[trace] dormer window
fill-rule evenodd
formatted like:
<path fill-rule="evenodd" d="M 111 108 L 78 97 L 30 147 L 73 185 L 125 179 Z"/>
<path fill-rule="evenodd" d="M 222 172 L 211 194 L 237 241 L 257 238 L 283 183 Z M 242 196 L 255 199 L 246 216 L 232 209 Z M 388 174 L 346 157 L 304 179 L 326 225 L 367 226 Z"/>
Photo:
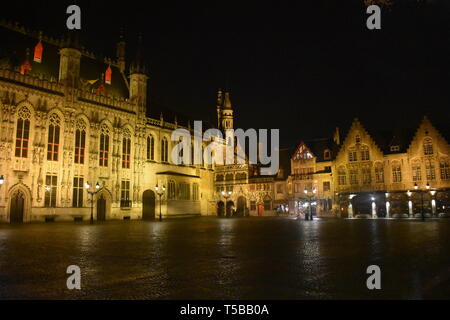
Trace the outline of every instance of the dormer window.
<path fill-rule="evenodd" d="M 356 144 L 359 144 L 361 141 L 360 135 L 356 135 L 355 140 Z"/>
<path fill-rule="evenodd" d="M 400 151 L 400 147 L 397 145 L 394 145 L 390 146 L 390 151 L 392 152 L 396 152 Z"/>
<path fill-rule="evenodd" d="M 329 149 L 326 149 L 324 152 L 324 160 L 330 160 L 331 158 L 331 153 Z"/>

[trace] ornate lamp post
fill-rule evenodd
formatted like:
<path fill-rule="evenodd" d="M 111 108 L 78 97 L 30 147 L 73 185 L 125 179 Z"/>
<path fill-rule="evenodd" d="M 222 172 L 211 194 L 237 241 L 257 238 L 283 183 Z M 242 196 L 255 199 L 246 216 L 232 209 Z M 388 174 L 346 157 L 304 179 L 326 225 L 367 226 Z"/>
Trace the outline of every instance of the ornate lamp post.
<path fill-rule="evenodd" d="M 91 197 L 91 209 L 90 220 L 90 224 L 92 224 L 94 223 L 93 216 L 94 196 L 94 195 L 98 193 L 100 189 L 100 184 L 97 182 L 94 190 L 89 190 L 91 189 L 91 185 L 87 181 L 85 185 L 86 190 Z"/>
<path fill-rule="evenodd" d="M 164 184 L 161 188 L 157 184 L 155 188 L 156 192 L 156 193 L 159 197 L 160 210 L 159 213 L 159 220 L 162 221 L 162 197 L 165 192 L 165 188 Z"/>
<path fill-rule="evenodd" d="M 227 208 L 227 202 L 230 197 L 231 197 L 232 193 L 232 191 L 227 191 L 229 192 L 222 191 L 221 193 L 225 200 L 225 216 L 227 216 L 226 210 Z"/>
<path fill-rule="evenodd" d="M 305 220 L 309 220 L 313 220 L 312 211 L 312 198 L 316 193 L 317 192 L 315 188 L 313 188 L 312 192 L 308 192 L 307 188 L 305 186 L 304 192 L 308 199 L 309 213 L 309 219 L 308 219 L 308 215 L 305 215 Z"/>

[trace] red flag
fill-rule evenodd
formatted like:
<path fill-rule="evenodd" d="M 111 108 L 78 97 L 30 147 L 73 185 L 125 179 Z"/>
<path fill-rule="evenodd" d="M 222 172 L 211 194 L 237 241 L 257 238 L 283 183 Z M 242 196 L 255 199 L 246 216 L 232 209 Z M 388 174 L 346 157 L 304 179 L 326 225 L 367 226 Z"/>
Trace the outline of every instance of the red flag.
<path fill-rule="evenodd" d="M 106 84 L 110 84 L 111 86 L 112 74 L 112 70 L 110 66 L 110 64 L 106 70 L 105 75 L 105 82 Z"/>
<path fill-rule="evenodd" d="M 42 62 L 42 58 L 43 48 L 41 41 L 40 40 L 36 46 L 35 45 L 34 52 L 34 60 L 35 62 L 40 63 Z"/>

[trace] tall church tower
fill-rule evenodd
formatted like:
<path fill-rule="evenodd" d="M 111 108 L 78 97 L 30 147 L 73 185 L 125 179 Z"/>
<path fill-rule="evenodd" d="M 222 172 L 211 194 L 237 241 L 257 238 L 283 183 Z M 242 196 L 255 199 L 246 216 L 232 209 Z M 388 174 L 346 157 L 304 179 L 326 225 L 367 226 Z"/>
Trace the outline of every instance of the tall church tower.
<path fill-rule="evenodd" d="M 142 38 L 140 35 L 138 42 L 138 47 L 136 57 L 130 66 L 130 100 L 138 106 L 138 112 L 145 115 L 146 111 L 147 101 L 147 83 L 148 77 L 146 74 L 146 67 L 142 55 Z"/>
<path fill-rule="evenodd" d="M 223 92 L 219 89 L 218 93 L 217 104 L 218 124 L 218 128 L 223 131 L 234 128 L 234 122 L 232 105 L 229 92 Z"/>

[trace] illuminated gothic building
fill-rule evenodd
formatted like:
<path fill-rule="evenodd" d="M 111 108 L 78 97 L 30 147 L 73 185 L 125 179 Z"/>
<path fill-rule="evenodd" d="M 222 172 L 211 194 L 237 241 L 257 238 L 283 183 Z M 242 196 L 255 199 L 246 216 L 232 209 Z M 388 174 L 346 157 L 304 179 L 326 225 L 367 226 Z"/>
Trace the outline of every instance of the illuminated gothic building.
<path fill-rule="evenodd" d="M 0 27 L 2 43 L 0 54 L 0 106 L 1 110 L 0 141 L 0 221 L 7 222 L 55 221 L 89 219 L 92 211 L 95 220 L 153 218 L 161 213 L 163 217 L 183 215 L 203 215 L 216 214 L 213 168 L 205 165 L 176 165 L 171 162 L 169 153 L 172 148 L 171 133 L 176 128 L 190 129 L 190 125 L 166 121 L 162 115 L 157 119 L 146 117 L 148 73 L 139 54 L 129 64 L 126 54 L 126 42 L 121 38 L 117 44 L 117 54 L 115 59 L 101 58 L 83 48 L 73 35 L 63 39 L 55 39 L 26 29 L 18 25 L 3 22 Z M 223 123 L 232 126 L 232 116 L 225 112 Z M 157 184 L 164 193 L 160 200 L 155 188 Z"/>
<path fill-rule="evenodd" d="M 368 131 L 356 118 L 346 131 L 342 141 L 337 128 L 332 139 L 320 139 L 300 143 L 291 159 L 291 174 L 287 180 L 289 207 L 290 213 L 294 215 L 304 214 L 310 202 L 314 203 L 311 210 L 318 215 L 333 215 L 343 217 L 441 217 L 450 215 L 450 151 L 448 127 L 438 128 L 425 116 L 416 127 L 411 129 L 398 128 L 389 132 Z"/>

